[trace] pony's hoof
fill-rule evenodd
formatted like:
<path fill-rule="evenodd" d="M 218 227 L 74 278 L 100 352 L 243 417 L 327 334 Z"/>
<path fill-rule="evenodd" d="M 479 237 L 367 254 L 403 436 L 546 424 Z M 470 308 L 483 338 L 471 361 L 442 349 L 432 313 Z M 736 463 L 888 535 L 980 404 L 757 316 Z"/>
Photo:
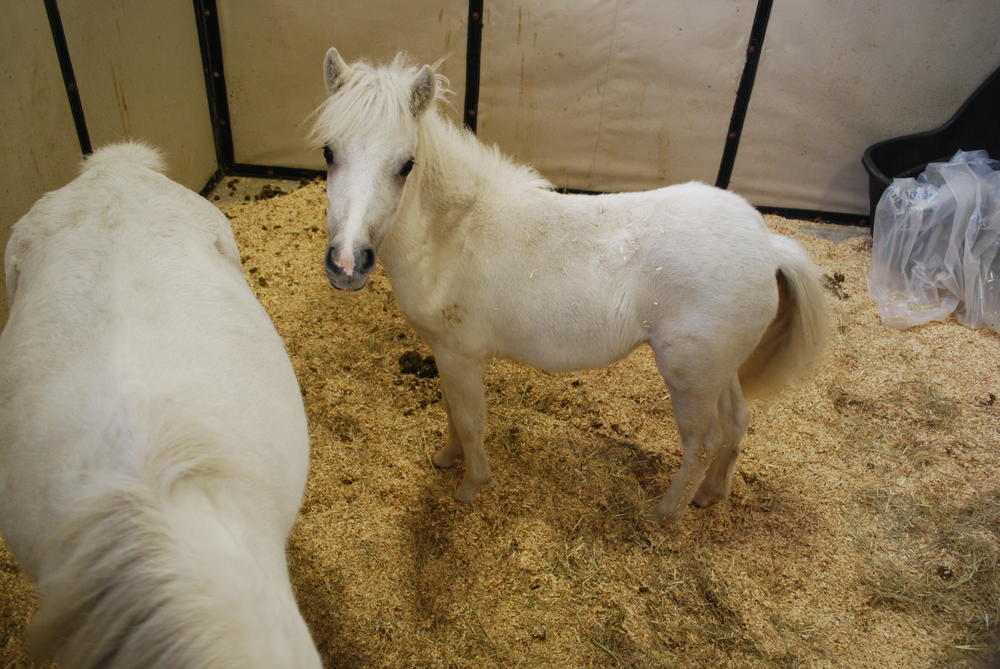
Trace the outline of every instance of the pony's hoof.
<path fill-rule="evenodd" d="M 462 459 L 460 454 L 454 454 L 449 451 L 447 447 L 441 447 L 432 457 L 432 462 L 437 468 L 446 469 L 453 467 Z"/>
<path fill-rule="evenodd" d="M 675 524 L 684 514 L 684 509 L 667 509 L 659 505 L 647 513 L 647 520 L 655 524 L 665 527 Z"/>
<path fill-rule="evenodd" d="M 724 500 L 727 495 L 715 491 L 709 492 L 705 492 L 699 491 L 695 496 L 693 500 L 694 507 L 702 508 L 706 508 L 716 504 Z"/>
<path fill-rule="evenodd" d="M 466 504 L 474 502 L 477 492 L 481 490 L 492 486 L 494 482 L 491 478 L 486 481 L 479 483 L 464 481 L 459 485 L 454 494 L 454 498 L 458 501 Z"/>

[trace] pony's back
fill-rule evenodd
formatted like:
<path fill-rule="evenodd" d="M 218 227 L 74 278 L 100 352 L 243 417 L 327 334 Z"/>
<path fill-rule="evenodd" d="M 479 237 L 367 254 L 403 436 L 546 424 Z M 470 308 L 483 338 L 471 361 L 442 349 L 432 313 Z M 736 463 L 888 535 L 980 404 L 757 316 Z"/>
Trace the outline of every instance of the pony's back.
<path fill-rule="evenodd" d="M 290 593 L 283 547 L 300 502 L 308 463 L 308 433 L 297 383 L 279 337 L 242 277 L 238 253 L 225 217 L 207 201 L 161 175 L 159 155 L 147 147 L 131 143 L 103 148 L 86 161 L 80 178 L 41 199 L 15 227 L 5 255 L 10 315 L 0 341 L 0 529 L 19 563 L 39 584 L 43 606 L 36 635 L 45 650 L 56 650 L 45 639 L 66 639 L 60 658 L 72 666 L 141 666 L 123 660 L 131 639 L 158 638 L 162 657 L 171 657 L 164 644 L 201 646 L 182 633 L 203 626 L 221 657 L 244 657 L 250 648 L 268 644 L 269 634 L 251 634 L 247 648 L 226 649 L 225 639 L 237 639 L 263 603 L 273 607 L 275 633 L 305 643 L 314 660 L 316 655 Z M 248 583 L 273 582 L 255 595 L 259 601 L 243 601 Z M 175 616 L 176 606 L 205 615 Z"/>
<path fill-rule="evenodd" d="M 151 424 L 197 424 L 216 456 L 231 456 L 250 473 L 286 492 L 279 498 L 258 501 L 261 525 L 285 533 L 293 521 L 307 468 L 308 437 L 301 396 L 281 340 L 243 278 L 235 243 L 225 217 L 207 201 L 145 166 L 154 155 L 130 144 L 104 148 L 87 161 L 82 175 L 64 188 L 47 195 L 16 225 L 7 250 L 6 265 L 11 293 L 10 316 L 0 340 L 0 453 L 7 467 L 0 468 L 0 497 L 6 500 L 29 499 L 21 482 L 27 475 L 34 493 L 31 503 L 6 503 L 0 511 L 7 540 L 25 556 L 18 559 L 30 570 L 36 549 L 33 539 L 20 540 L 19 526 L 34 536 L 34 528 L 58 526 L 79 498 L 102 492 L 111 473 L 133 475 L 158 446 Z"/>

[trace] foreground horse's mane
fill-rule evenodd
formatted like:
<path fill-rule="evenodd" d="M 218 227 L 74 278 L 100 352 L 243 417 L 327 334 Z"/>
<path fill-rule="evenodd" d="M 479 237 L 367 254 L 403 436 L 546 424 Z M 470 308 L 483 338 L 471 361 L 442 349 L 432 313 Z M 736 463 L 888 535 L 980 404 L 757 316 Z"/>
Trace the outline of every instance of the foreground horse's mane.
<path fill-rule="evenodd" d="M 405 52 L 400 52 L 389 65 L 375 67 L 361 60 L 350 65 L 350 73 L 340 88 L 323 102 L 311 115 L 313 124 L 307 140 L 313 148 L 318 148 L 335 138 L 401 127 L 411 114 L 410 98 L 412 83 L 419 69 L 411 65 Z M 447 171 L 447 162 L 457 160 L 463 164 L 463 175 L 471 167 L 497 181 L 529 188 L 551 189 L 552 185 L 532 167 L 519 164 L 502 154 L 495 146 L 483 144 L 474 134 L 442 117 L 436 108 L 439 102 L 448 103 L 448 97 L 452 94 L 447 77 L 436 72 L 435 95 L 427 111 L 419 121 L 421 135 L 420 148 L 443 173 Z M 430 65 L 435 71 L 442 61 Z"/>
<path fill-rule="evenodd" d="M 171 499 L 179 485 L 196 484 L 206 477 L 241 475 L 229 464 L 198 453 L 197 445 L 182 439 L 161 453 L 138 478 L 82 502 L 77 516 L 57 533 L 51 545 L 52 555 L 62 555 L 63 546 L 72 546 L 70 554 L 39 583 L 43 603 L 29 630 L 29 643 L 35 655 L 48 660 L 53 648 L 59 647 L 58 657 L 72 658 L 78 667 L 131 666 L 159 667 L 213 664 L 212 660 L 225 661 L 230 650 L 224 646 L 226 616 L 204 614 L 220 608 L 190 575 L 204 573 L 208 565 L 198 564 L 178 550 L 178 540 L 170 519 Z"/>

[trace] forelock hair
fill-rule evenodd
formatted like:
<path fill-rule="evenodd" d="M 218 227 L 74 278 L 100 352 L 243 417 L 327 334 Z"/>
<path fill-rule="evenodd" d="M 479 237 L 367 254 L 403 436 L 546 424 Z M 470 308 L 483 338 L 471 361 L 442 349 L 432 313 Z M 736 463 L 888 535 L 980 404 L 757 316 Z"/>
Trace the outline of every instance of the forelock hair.
<path fill-rule="evenodd" d="M 307 139 L 311 148 L 318 148 L 337 138 L 369 132 L 374 128 L 399 127 L 412 117 L 411 102 L 412 84 L 419 68 L 410 64 L 406 52 L 399 52 L 390 64 L 383 66 L 373 66 L 364 61 L 352 63 L 339 88 L 331 95 L 310 115 L 312 127 Z M 435 71 L 443 59 L 431 65 L 436 77 L 435 97 L 431 104 L 432 108 L 451 93 L 448 79 Z"/>

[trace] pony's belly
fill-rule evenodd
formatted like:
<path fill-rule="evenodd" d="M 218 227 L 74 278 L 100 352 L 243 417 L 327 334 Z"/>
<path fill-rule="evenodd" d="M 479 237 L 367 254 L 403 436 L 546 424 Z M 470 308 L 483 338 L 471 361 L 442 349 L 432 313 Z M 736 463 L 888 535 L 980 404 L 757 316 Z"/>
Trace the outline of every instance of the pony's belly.
<path fill-rule="evenodd" d="M 505 339 L 496 354 L 497 357 L 508 358 L 551 372 L 567 372 L 604 367 L 619 361 L 631 352 L 643 340 L 638 336 L 609 336 L 608 332 L 591 331 L 586 333 L 551 333 L 547 336 L 526 336 L 513 341 Z"/>

